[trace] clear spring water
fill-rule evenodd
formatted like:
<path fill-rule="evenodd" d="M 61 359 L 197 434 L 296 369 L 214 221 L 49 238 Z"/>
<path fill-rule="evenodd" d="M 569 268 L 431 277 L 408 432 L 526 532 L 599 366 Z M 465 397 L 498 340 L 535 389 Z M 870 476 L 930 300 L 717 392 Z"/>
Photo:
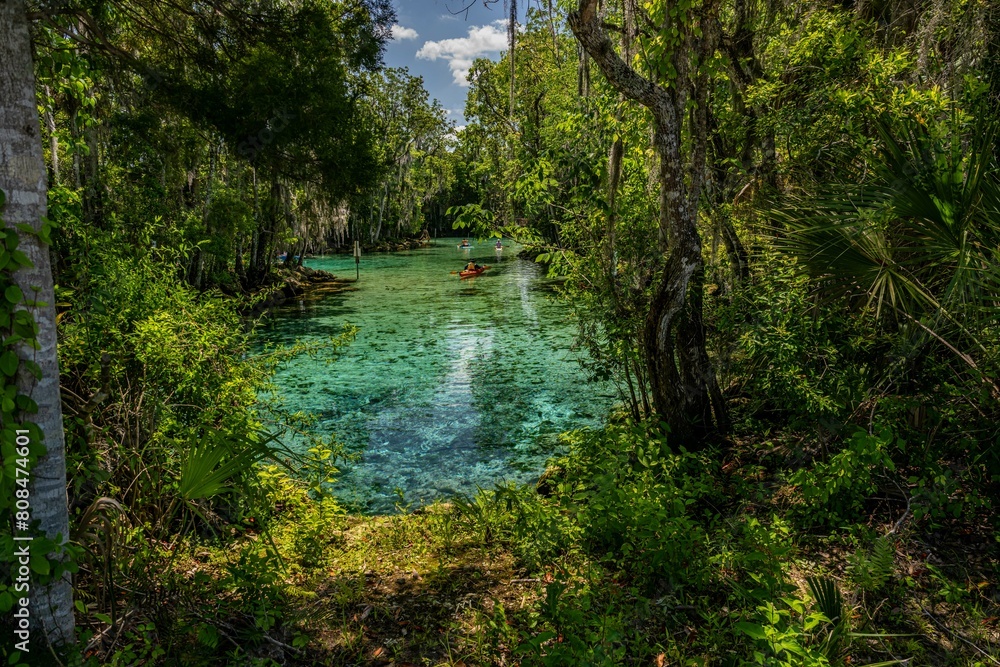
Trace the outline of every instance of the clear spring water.
<path fill-rule="evenodd" d="M 358 335 L 333 365 L 303 355 L 283 365 L 275 379 L 288 407 L 317 415 L 319 432 L 333 434 L 351 450 L 362 454 L 361 462 L 345 464 L 335 486 L 336 495 L 355 509 L 370 512 L 392 512 L 400 488 L 407 502 L 426 502 L 460 493 L 469 494 L 503 480 L 526 482 L 536 478 L 555 449 L 556 434 L 569 429 L 600 425 L 616 399 L 613 386 L 589 381 L 579 363 L 580 352 L 571 349 L 576 327 L 540 266 L 515 257 L 519 248 L 511 245 L 498 254 L 489 242 L 475 242 L 472 250 L 457 249 L 458 239 L 436 239 L 432 248 L 363 256 L 357 290 L 326 296 L 316 302 L 292 302 L 276 309 L 259 331 L 263 342 L 288 343 L 338 335 L 345 321 L 361 328 Z M 308 259 L 306 265 L 353 280 L 356 266 L 350 255 Z M 464 280 L 448 272 L 461 269 L 470 258 L 492 267 L 484 275 Z"/>

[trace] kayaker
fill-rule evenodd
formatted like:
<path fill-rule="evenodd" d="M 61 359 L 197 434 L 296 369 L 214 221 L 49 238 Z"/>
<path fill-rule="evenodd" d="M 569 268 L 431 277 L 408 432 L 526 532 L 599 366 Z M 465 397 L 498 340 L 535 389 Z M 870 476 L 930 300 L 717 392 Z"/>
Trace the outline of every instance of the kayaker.
<path fill-rule="evenodd" d="M 503 247 L 502 240 L 500 240 L 498 239 L 495 245 L 495 248 L 498 250 L 503 249 Z"/>
<path fill-rule="evenodd" d="M 470 260 L 467 266 L 466 266 L 464 270 L 467 271 L 473 271 L 477 270 L 481 268 L 480 265 L 476 264 L 474 260 Z"/>
<path fill-rule="evenodd" d="M 471 247 L 471 245 L 468 240 L 469 239 L 463 239 L 461 245 L 461 247 Z"/>

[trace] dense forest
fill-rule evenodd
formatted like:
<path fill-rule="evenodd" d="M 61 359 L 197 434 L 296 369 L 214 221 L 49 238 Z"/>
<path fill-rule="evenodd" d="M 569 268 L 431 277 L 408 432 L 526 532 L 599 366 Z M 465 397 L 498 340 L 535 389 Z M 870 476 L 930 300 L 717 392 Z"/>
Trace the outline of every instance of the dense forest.
<path fill-rule="evenodd" d="M 383 64 L 396 13 L 388 0 L 3 0 L 0 7 L 0 238 L 1 507 L 0 655 L 9 665 L 793 665 L 1000 665 L 1000 8 L 987 0 L 554 0 L 504 3 L 509 47 L 497 60 L 477 59 L 469 73 L 464 127 L 457 128 L 417 75 Z M 397 250 L 451 233 L 514 240 L 550 275 L 571 310 L 587 375 L 615 386 L 621 404 L 600 429 L 566 431 L 537 485 L 508 484 L 424 506 L 401 499 L 394 515 L 352 513 L 331 494 L 346 456 L 337 439 L 282 403 L 272 381 L 288 359 L 306 354 L 335 360 L 356 332 L 261 351 L 254 326 L 265 305 L 329 278 L 303 265 L 309 255 Z M 306 452 L 289 447 L 289 435 L 309 441 Z"/>

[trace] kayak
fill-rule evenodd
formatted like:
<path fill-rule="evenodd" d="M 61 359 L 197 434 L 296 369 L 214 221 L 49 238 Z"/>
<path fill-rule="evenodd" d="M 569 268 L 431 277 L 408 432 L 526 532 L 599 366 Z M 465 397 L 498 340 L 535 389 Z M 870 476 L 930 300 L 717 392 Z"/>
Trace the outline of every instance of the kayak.
<path fill-rule="evenodd" d="M 484 266 L 480 268 L 475 270 L 463 270 L 459 272 L 460 279 L 463 279 L 477 276 L 483 273 L 489 267 Z"/>
<path fill-rule="evenodd" d="M 470 245 L 463 245 L 459 244 L 457 247 L 461 249 L 470 249 L 474 247 Z"/>

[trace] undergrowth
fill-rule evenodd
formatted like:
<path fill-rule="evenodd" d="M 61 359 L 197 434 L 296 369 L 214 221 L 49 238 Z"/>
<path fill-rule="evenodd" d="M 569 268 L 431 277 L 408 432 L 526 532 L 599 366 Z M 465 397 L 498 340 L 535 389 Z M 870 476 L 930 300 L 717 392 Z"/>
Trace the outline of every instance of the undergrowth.
<path fill-rule="evenodd" d="M 747 443 L 726 449 L 687 453 L 649 425 L 613 424 L 601 431 L 564 433 L 567 455 L 554 460 L 539 487 L 501 486 L 471 497 L 389 516 L 365 517 L 345 513 L 335 501 L 273 464 L 258 475 L 272 514 L 260 526 L 246 525 L 228 538 L 191 536 L 175 545 L 148 545 L 136 556 L 159 571 L 159 609 L 140 611 L 103 658 L 105 664 L 266 665 L 780 665 L 795 666 L 919 664 L 977 666 L 989 664 L 997 639 L 996 542 L 972 537 L 967 523 L 934 521 L 930 512 L 917 516 L 913 500 L 887 503 L 877 497 L 897 480 L 890 459 L 864 452 L 898 453 L 899 439 L 888 429 L 850 435 L 826 461 L 798 467 L 789 443 Z M 862 456 L 865 474 L 844 481 L 848 458 Z M 846 485 L 862 500 L 860 506 L 838 500 Z M 732 465 L 738 457 L 753 458 L 758 465 Z"/>

